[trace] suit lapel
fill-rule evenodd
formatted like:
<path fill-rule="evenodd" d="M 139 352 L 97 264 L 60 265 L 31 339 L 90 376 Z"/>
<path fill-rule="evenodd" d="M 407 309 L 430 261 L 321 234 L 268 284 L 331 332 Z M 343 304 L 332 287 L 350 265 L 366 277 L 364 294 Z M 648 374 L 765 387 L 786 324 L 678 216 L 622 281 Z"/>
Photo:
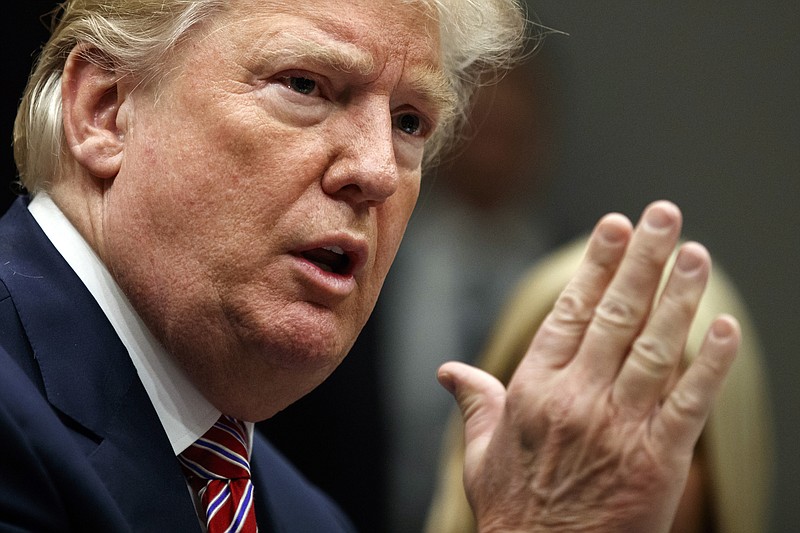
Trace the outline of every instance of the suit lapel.
<path fill-rule="evenodd" d="M 0 228 L 0 276 L 11 294 L 40 370 L 47 399 L 77 435 L 76 439 L 126 517 L 136 530 L 187 531 L 197 527 L 198 523 L 185 481 L 167 438 L 125 348 L 92 296 L 35 223 L 22 200 L 18 200 L 5 216 Z"/>

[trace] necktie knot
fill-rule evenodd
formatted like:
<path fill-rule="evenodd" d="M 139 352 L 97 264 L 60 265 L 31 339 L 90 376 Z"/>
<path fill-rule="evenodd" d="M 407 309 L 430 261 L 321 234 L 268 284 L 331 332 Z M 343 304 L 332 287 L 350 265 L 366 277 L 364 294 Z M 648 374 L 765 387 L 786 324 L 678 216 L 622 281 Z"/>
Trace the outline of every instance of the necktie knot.
<path fill-rule="evenodd" d="M 191 483 L 193 479 L 198 479 L 204 482 L 213 479 L 230 480 L 250 477 L 249 454 L 245 427 L 242 422 L 224 415 L 206 433 L 179 456 L 184 471 Z"/>
<path fill-rule="evenodd" d="M 204 435 L 178 456 L 189 484 L 200 498 L 200 505 L 206 520 L 209 533 L 224 532 L 256 532 L 253 502 L 253 487 L 250 480 L 249 449 L 246 428 L 241 421 L 223 415 Z"/>

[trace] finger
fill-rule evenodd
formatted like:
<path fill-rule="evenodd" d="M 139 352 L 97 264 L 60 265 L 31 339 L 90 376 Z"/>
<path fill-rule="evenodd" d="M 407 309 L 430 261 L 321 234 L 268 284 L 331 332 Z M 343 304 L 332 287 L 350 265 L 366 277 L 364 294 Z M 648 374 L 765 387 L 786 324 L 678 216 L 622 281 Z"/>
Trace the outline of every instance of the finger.
<path fill-rule="evenodd" d="M 691 453 L 700 435 L 713 403 L 734 360 L 740 341 L 740 329 L 737 320 L 727 314 L 717 318 L 711 325 L 697 357 L 689 367 L 666 398 L 663 406 L 654 420 L 651 431 L 655 441 L 678 452 Z"/>
<path fill-rule="evenodd" d="M 461 412 L 464 423 L 465 442 L 467 458 L 480 457 L 488 444 L 495 429 L 503 414 L 505 404 L 506 390 L 502 383 L 493 376 L 472 366 L 458 362 L 448 362 L 441 366 L 438 372 L 438 378 L 440 382 L 453 396 Z"/>
<path fill-rule="evenodd" d="M 586 253 L 574 276 L 557 300 L 552 311 L 543 322 L 532 342 L 531 353 L 536 354 L 536 363 L 545 365 L 552 368 L 560 368 L 569 362 L 577 351 L 598 303 L 619 265 L 632 232 L 632 225 L 627 218 L 619 214 L 609 214 L 602 218 L 596 226 L 587 244 Z"/>
<path fill-rule="evenodd" d="M 649 413 L 661 400 L 665 387 L 681 361 L 687 337 L 707 281 L 710 268 L 710 258 L 705 248 L 697 243 L 686 243 L 679 250 L 674 267 L 647 325 L 633 344 L 630 354 L 623 365 L 612 392 L 612 403 L 634 412 Z"/>
<path fill-rule="evenodd" d="M 641 330 L 649 314 L 665 263 L 673 251 L 680 233 L 681 215 L 678 207 L 669 202 L 659 200 L 646 208 L 627 249 L 619 268 L 597 307 L 575 360 L 576 367 L 584 374 L 592 377 L 595 383 L 608 384 L 615 378 L 632 343 Z"/>

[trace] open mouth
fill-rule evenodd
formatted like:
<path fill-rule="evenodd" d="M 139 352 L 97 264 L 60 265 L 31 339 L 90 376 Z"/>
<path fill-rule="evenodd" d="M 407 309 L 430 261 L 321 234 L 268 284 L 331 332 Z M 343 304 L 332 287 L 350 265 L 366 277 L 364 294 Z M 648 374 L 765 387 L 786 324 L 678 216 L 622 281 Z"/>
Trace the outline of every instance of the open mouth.
<path fill-rule="evenodd" d="M 324 271 L 334 273 L 340 275 L 350 275 L 352 267 L 352 261 L 347 253 L 341 248 L 336 246 L 325 247 L 317 248 L 305 251 L 300 254 L 302 257 Z"/>

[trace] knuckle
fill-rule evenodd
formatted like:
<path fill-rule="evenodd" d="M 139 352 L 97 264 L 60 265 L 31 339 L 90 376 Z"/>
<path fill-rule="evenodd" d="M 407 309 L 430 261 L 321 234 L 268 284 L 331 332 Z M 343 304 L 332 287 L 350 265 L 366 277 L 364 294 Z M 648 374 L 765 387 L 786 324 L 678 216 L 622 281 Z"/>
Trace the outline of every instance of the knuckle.
<path fill-rule="evenodd" d="M 677 316 L 683 319 L 689 319 L 693 316 L 696 306 L 697 296 L 694 292 L 687 290 L 671 290 L 663 292 L 659 305 L 667 309 Z"/>
<path fill-rule="evenodd" d="M 632 305 L 621 298 L 616 297 L 612 295 L 606 295 L 601 301 L 595 310 L 594 316 L 599 325 L 605 326 L 614 329 L 631 329 L 637 327 L 642 313 Z"/>
<path fill-rule="evenodd" d="M 676 390 L 671 393 L 668 400 L 674 412 L 682 419 L 693 420 L 702 420 L 705 416 L 705 403 L 698 392 L 694 392 L 685 390 Z"/>
<path fill-rule="evenodd" d="M 657 377 L 662 377 L 672 372 L 676 362 L 670 354 L 669 347 L 659 340 L 650 336 L 640 336 L 632 345 L 630 361 L 634 364 L 638 365 L 646 374 Z"/>
<path fill-rule="evenodd" d="M 567 288 L 562 293 L 557 300 L 552 311 L 551 315 L 555 322 L 564 326 L 571 325 L 577 325 L 582 326 L 586 324 L 591 320 L 593 313 L 592 308 L 584 294 L 580 291 L 573 288 Z"/>
<path fill-rule="evenodd" d="M 672 250 L 672 246 L 661 241 L 655 242 L 648 241 L 646 242 L 640 242 L 639 246 L 635 247 L 630 250 L 630 260 L 641 267 L 655 271 L 659 271 L 663 268 L 666 261 Z"/>

